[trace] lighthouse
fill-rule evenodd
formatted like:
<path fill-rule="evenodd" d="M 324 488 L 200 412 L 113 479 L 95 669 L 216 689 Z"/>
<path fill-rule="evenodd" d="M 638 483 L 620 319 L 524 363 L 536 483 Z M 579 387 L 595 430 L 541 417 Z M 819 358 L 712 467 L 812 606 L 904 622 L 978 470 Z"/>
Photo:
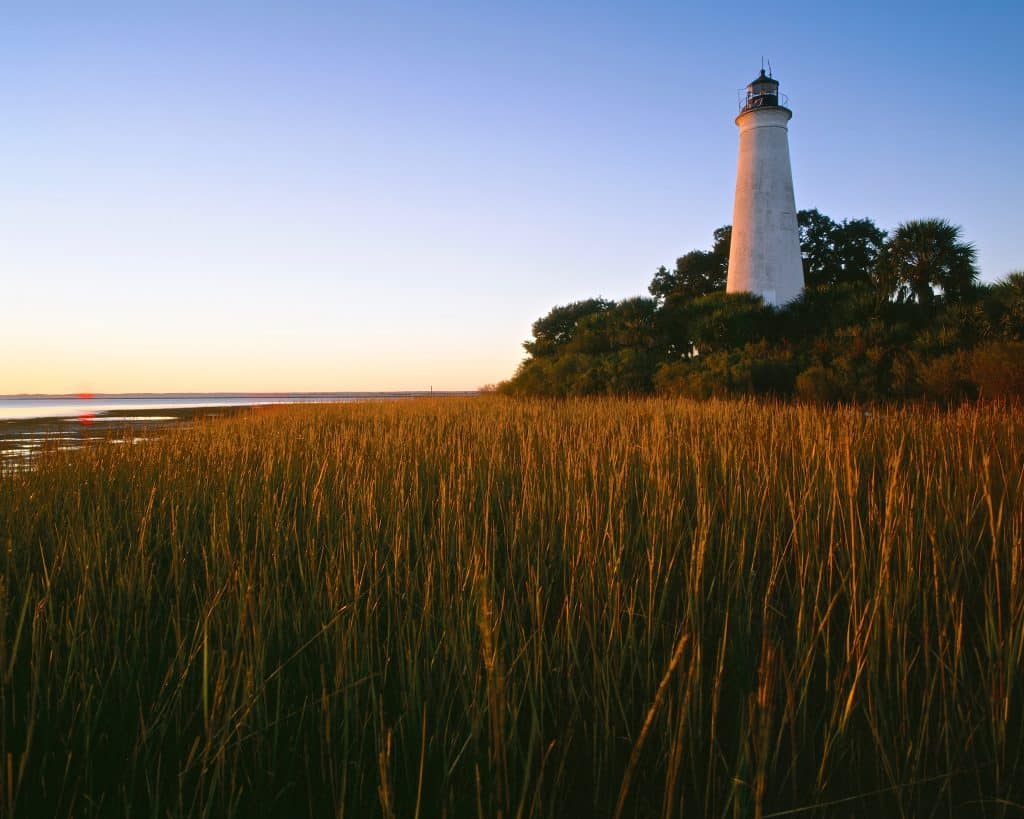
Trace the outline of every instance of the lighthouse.
<path fill-rule="evenodd" d="M 762 69 L 760 75 L 741 92 L 740 111 L 735 121 L 740 131 L 739 152 L 726 292 L 749 292 L 759 295 L 770 305 L 783 305 L 798 296 L 804 285 L 801 255 L 788 143 L 788 123 L 792 116 L 786 97 L 779 93 L 779 83 Z"/>

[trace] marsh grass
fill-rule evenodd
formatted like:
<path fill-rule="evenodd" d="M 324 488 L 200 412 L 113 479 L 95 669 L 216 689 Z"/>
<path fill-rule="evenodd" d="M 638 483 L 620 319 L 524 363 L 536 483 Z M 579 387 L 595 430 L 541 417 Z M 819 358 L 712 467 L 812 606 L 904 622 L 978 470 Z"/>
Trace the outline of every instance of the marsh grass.
<path fill-rule="evenodd" d="M 683 817 L 1017 815 L 1024 800 L 1024 505 L 1024 410 L 994 406 L 866 412 L 753 403 L 606 400 L 549 403 L 480 398 L 261 410 L 197 423 L 141 444 L 45 454 L 33 470 L 0 477 L 0 814 L 7 816 Z"/>

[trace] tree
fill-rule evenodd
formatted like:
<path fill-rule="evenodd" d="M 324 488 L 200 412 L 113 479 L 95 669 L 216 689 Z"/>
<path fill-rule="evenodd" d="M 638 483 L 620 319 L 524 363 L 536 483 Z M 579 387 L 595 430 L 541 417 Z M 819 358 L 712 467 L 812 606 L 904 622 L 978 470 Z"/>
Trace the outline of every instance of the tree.
<path fill-rule="evenodd" d="M 657 302 L 652 298 L 635 297 L 618 302 L 610 303 L 605 309 L 588 314 L 580 319 L 572 339 L 563 347 L 567 352 L 601 353 L 630 348 L 650 349 L 660 346 L 659 330 L 656 323 Z"/>
<path fill-rule="evenodd" d="M 976 251 L 973 245 L 960 240 L 960 228 L 943 219 L 926 219 L 906 222 L 899 226 L 883 247 L 875 268 L 875 280 L 881 295 L 902 302 L 913 301 L 921 305 L 932 306 L 940 297 L 949 302 L 962 301 L 975 290 L 978 274 L 975 263 Z"/>
<path fill-rule="evenodd" d="M 886 237 L 886 232 L 877 227 L 871 219 L 861 219 L 845 220 L 839 225 L 835 238 L 835 251 L 838 269 L 836 277 L 829 284 L 847 284 L 870 283 L 871 274 L 884 245 Z"/>
<path fill-rule="evenodd" d="M 657 320 L 657 302 L 652 298 L 636 297 L 617 302 L 595 299 L 557 307 L 533 325 L 534 339 L 523 345 L 532 356 L 523 362 L 512 379 L 499 387 L 502 393 L 559 396 L 611 393 L 643 393 L 652 391 L 654 371 L 664 355 L 664 345 Z"/>
<path fill-rule="evenodd" d="M 694 250 L 677 259 L 675 269 L 670 272 L 664 265 L 658 269 L 649 287 L 650 294 L 663 303 L 670 296 L 682 299 L 691 300 L 725 289 L 728 269 L 729 249 L 731 238 L 731 226 L 724 226 L 714 231 L 714 243 L 711 251 Z"/>
<path fill-rule="evenodd" d="M 637 349 L 652 349 L 662 346 L 657 323 L 657 302 L 653 299 L 638 296 L 620 301 L 607 312 L 612 349 L 639 348 Z"/>
<path fill-rule="evenodd" d="M 768 330 L 774 311 L 759 296 L 749 293 L 731 293 L 720 292 L 710 294 L 685 305 L 685 324 L 690 333 L 691 341 L 700 355 L 737 348 L 762 339 Z"/>
<path fill-rule="evenodd" d="M 800 210 L 797 215 L 805 285 L 814 288 L 833 283 L 838 277 L 839 263 L 835 249 L 836 236 L 840 226 L 830 218 L 822 214 L 816 209 Z"/>
<path fill-rule="evenodd" d="M 841 327 L 868 321 L 878 310 L 877 300 L 872 290 L 862 285 L 846 283 L 827 287 L 807 288 L 795 299 L 779 309 L 776 325 L 778 335 L 796 344 L 825 334 L 829 334 Z"/>
<path fill-rule="evenodd" d="M 602 298 L 593 298 L 553 308 L 548 314 L 532 324 L 533 340 L 525 342 L 523 346 L 529 354 L 536 357 L 554 354 L 558 348 L 571 341 L 581 320 L 590 315 L 608 310 L 613 303 Z"/>
<path fill-rule="evenodd" d="M 869 281 L 872 270 L 883 245 L 886 234 L 869 219 L 848 220 L 838 223 L 814 209 L 798 211 L 801 251 L 803 261 L 805 284 L 810 288 L 832 287 L 844 284 Z"/>

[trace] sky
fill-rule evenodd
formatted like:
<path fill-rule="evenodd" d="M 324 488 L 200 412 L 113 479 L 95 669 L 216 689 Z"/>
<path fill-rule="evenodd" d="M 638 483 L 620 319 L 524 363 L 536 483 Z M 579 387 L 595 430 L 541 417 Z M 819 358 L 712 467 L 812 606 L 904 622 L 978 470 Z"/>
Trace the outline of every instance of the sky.
<path fill-rule="evenodd" d="M 692 249 L 710 247 L 712 230 L 731 221 L 737 149 L 736 95 L 768 59 L 794 114 L 789 133 L 797 207 L 815 207 L 836 219 L 870 217 L 887 230 L 910 218 L 944 217 L 976 245 L 982 278 L 991 282 L 1024 265 L 1022 206 L 1024 109 L 1019 44 L 1024 8 L 1021 3 L 897 3 L 479 2 L 205 2 L 0 0 L 0 393 L 471 389 L 512 376 L 534 320 L 558 304 L 598 295 L 616 299 L 644 293 L 655 269 Z"/>

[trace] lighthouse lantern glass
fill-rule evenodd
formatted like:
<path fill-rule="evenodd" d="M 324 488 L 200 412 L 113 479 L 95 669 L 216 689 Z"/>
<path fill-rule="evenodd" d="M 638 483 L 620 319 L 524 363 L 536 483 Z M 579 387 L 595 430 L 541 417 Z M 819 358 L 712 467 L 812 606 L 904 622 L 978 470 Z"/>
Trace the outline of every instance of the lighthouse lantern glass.
<path fill-rule="evenodd" d="M 788 97 L 778 92 L 778 84 L 773 82 L 760 82 L 756 81 L 740 92 L 740 108 L 741 112 L 746 110 L 769 107 L 788 107 Z"/>

